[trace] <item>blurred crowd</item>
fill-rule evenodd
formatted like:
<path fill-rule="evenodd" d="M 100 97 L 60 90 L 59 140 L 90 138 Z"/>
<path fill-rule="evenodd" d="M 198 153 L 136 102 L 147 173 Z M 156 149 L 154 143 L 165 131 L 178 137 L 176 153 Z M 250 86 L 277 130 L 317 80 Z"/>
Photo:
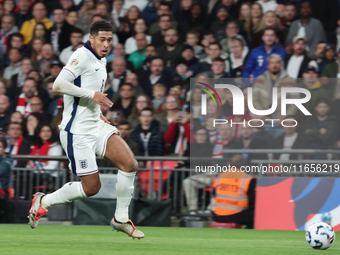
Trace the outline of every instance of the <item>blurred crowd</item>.
<path fill-rule="evenodd" d="M 107 77 L 105 91 L 114 103 L 112 109 L 102 111 L 107 119 L 120 130 L 122 136 L 135 154 L 143 156 L 185 155 L 223 157 L 223 149 L 269 149 L 340 149 L 340 135 L 338 131 L 340 112 L 340 87 L 334 78 L 340 77 L 340 27 L 339 4 L 337 0 L 258 0 L 112 0 L 105 1 L 87 0 L 0 0 L 1 31 L 0 35 L 0 128 L 2 135 L 3 153 L 0 146 L 0 155 L 62 155 L 63 151 L 58 141 L 58 126 L 62 118 L 63 96 L 52 90 L 54 81 L 72 54 L 89 39 L 89 29 L 92 22 L 105 19 L 113 25 L 114 38 L 111 51 L 107 57 Z M 196 78 L 211 84 L 221 78 L 231 79 L 246 95 L 248 87 L 252 87 L 253 107 L 262 110 L 271 109 L 273 88 L 294 87 L 305 88 L 311 92 L 311 100 L 304 105 L 313 116 L 306 116 L 298 109 L 292 105 L 287 108 L 287 115 L 282 115 L 280 105 L 281 95 L 279 91 L 277 110 L 269 116 L 254 116 L 245 101 L 245 115 L 233 115 L 233 97 L 228 89 L 217 89 L 223 105 L 217 104 L 208 96 L 206 115 L 201 116 L 201 96 L 205 93 L 200 86 L 190 88 L 190 78 Z M 57 161 L 40 161 L 26 160 L 10 162 L 11 166 L 56 170 L 61 164 Z M 214 119 L 224 119 L 235 122 L 245 121 L 246 125 L 214 125 Z M 251 159 L 263 159 L 267 155 L 243 153 L 243 157 L 249 163 Z M 297 156 L 287 153 L 274 156 L 285 161 Z M 298 122 L 296 127 L 283 127 L 282 120 L 287 124 Z M 289 93 L 289 98 L 300 98 L 300 94 Z M 264 119 L 276 119 L 274 125 Z M 181 162 L 182 168 L 187 166 L 187 162 Z M 251 126 L 246 123 L 255 118 Z M 310 156 L 318 159 L 323 155 Z"/>

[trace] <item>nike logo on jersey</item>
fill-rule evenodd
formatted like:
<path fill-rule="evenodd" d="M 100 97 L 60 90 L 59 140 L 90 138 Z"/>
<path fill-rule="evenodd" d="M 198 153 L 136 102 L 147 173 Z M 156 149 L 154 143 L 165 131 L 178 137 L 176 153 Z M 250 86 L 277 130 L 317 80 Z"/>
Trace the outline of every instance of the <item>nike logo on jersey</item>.
<path fill-rule="evenodd" d="M 100 69 L 100 68 L 96 69 L 94 70 L 97 71 Z"/>

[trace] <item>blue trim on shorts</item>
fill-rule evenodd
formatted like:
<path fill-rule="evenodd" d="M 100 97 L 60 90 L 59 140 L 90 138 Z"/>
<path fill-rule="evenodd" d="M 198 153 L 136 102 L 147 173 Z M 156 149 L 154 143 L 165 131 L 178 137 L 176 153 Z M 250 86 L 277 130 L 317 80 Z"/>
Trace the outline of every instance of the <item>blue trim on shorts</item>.
<path fill-rule="evenodd" d="M 76 165 L 74 156 L 73 145 L 73 134 L 69 132 L 67 132 L 67 154 L 69 159 L 71 163 L 71 169 L 73 173 L 73 174 L 77 175 L 76 170 Z"/>
<path fill-rule="evenodd" d="M 74 97 L 73 109 L 71 114 L 71 118 L 67 124 L 65 128 L 65 131 L 70 132 L 71 127 L 75 117 L 76 113 L 80 98 L 78 97 Z M 78 87 L 81 87 L 81 76 L 78 76 L 74 81 L 74 85 Z"/>

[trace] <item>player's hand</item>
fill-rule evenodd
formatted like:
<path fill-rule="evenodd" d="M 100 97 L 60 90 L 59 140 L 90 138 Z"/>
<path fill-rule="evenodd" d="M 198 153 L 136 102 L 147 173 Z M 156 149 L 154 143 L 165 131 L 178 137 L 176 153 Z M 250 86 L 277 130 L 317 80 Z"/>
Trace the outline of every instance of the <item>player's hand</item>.
<path fill-rule="evenodd" d="M 100 119 L 104 121 L 105 123 L 110 124 L 111 124 L 104 116 L 101 112 L 100 117 Z"/>
<path fill-rule="evenodd" d="M 103 93 L 99 91 L 96 91 L 94 97 L 93 96 L 92 101 L 100 105 L 105 107 L 106 108 L 110 108 L 114 105 L 113 104 L 107 97 L 107 94 Z"/>

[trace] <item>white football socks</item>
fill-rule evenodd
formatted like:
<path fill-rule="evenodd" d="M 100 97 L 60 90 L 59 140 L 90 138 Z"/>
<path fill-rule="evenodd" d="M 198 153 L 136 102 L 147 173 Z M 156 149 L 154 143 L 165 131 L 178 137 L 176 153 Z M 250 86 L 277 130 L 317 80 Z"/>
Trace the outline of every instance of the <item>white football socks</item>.
<path fill-rule="evenodd" d="M 115 219 L 121 222 L 126 222 L 129 220 L 128 209 L 133 194 L 134 188 L 134 180 L 136 173 L 137 172 L 124 172 L 120 170 L 118 170 L 116 187 L 117 197 L 117 202 L 115 214 Z"/>
<path fill-rule="evenodd" d="M 54 205 L 62 204 L 71 202 L 78 199 L 85 198 L 87 197 L 83 189 L 81 182 L 71 182 L 67 183 L 62 187 L 56 191 L 50 194 L 45 195 L 42 199 L 41 203 L 43 208 L 47 208 Z"/>

